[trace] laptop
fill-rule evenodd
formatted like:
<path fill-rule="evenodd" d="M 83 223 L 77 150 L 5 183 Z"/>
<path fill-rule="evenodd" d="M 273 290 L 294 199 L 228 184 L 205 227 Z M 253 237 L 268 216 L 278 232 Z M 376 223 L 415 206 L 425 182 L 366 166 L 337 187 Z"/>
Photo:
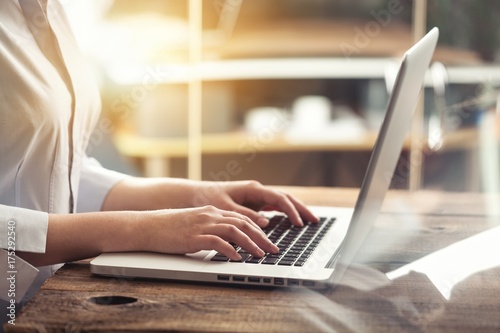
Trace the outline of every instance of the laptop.
<path fill-rule="evenodd" d="M 315 289 L 336 285 L 351 262 L 370 231 L 378 215 L 401 152 L 405 137 L 409 130 L 415 106 L 438 39 L 439 31 L 435 27 L 415 45 L 404 54 L 389 101 L 385 117 L 375 144 L 357 201 L 354 208 L 330 207 L 311 207 L 312 211 L 322 218 L 318 224 L 307 224 L 303 228 L 293 227 L 284 215 L 269 216 L 270 224 L 264 230 L 270 239 L 280 247 L 280 254 L 255 258 L 241 250 L 242 261 L 233 262 L 215 251 L 201 251 L 193 254 L 181 255 L 174 255 L 155 253 L 105 253 L 91 261 L 91 270 L 94 274 L 118 277 L 134 277 L 177 280 L 280 287 L 302 286 Z"/>

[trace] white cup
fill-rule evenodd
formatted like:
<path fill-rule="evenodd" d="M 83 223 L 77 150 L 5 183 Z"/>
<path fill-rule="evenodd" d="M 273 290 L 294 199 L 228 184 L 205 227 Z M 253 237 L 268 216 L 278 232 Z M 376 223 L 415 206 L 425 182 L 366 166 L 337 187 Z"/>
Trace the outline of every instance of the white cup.
<path fill-rule="evenodd" d="M 332 106 L 330 100 L 323 96 L 302 96 L 294 101 L 292 108 L 292 126 L 305 131 L 316 131 L 317 129 L 324 128 L 331 122 L 331 112 Z"/>
<path fill-rule="evenodd" d="M 288 119 L 284 113 L 282 109 L 275 107 L 258 107 L 248 111 L 245 116 L 245 130 L 249 133 L 253 134 L 257 134 L 264 130 L 271 130 L 274 132 L 279 132 L 283 130 L 288 124 Z"/>

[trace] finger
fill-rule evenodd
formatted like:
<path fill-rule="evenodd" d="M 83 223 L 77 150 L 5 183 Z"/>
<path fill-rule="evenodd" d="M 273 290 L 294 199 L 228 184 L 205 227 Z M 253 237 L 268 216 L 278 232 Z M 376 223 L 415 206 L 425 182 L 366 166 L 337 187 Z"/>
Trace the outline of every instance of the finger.
<path fill-rule="evenodd" d="M 286 214 L 292 223 L 297 226 L 303 226 L 303 222 L 301 217 L 294 204 L 288 195 L 282 192 L 278 191 L 269 190 L 264 193 L 264 199 L 266 203 L 276 207 L 280 211 Z"/>
<path fill-rule="evenodd" d="M 319 218 L 313 213 L 309 210 L 305 204 L 296 198 L 292 196 L 287 194 L 287 195 L 290 201 L 291 200 L 299 214 L 302 218 L 304 220 L 315 223 L 319 222 Z"/>
<path fill-rule="evenodd" d="M 228 209 L 232 209 L 233 210 L 222 211 L 222 215 L 225 217 L 230 217 L 234 218 L 239 219 L 247 223 L 248 223 L 263 235 L 265 235 L 261 228 L 252 218 L 245 214 L 245 211 L 242 209 L 246 209 L 254 214 L 261 216 L 258 213 L 247 208 L 237 205 L 235 205 Z"/>
<path fill-rule="evenodd" d="M 293 224 L 298 226 L 302 226 L 304 220 L 310 222 L 317 223 L 320 219 L 308 209 L 306 205 L 299 200 L 292 196 L 286 193 L 280 191 L 276 191 L 278 198 L 277 204 L 278 208 L 288 216 Z"/>
<path fill-rule="evenodd" d="M 238 212 L 238 213 L 246 216 L 252 220 L 258 227 L 262 228 L 266 227 L 269 223 L 269 220 L 256 211 L 244 206 L 238 205 L 235 204 L 233 208 L 234 211 Z"/>
<path fill-rule="evenodd" d="M 230 221 L 227 219 L 227 223 L 214 225 L 210 230 L 211 233 L 240 246 L 246 250 L 254 256 L 261 257 L 267 252 L 274 253 L 279 250 L 267 237 L 240 220 L 234 219 Z"/>
<path fill-rule="evenodd" d="M 301 218 L 299 213 L 290 199 L 289 196 L 284 193 L 283 192 L 264 187 L 259 183 L 251 183 L 251 191 L 247 194 L 247 198 L 251 202 L 260 203 L 260 207 L 273 206 L 277 208 L 277 210 L 282 212 L 286 214 L 294 225 L 299 226 L 303 226 L 303 222 Z"/>
<path fill-rule="evenodd" d="M 214 250 L 218 252 L 223 254 L 232 260 L 238 261 L 242 259 L 240 253 L 239 255 L 233 246 L 226 241 L 219 237 L 214 235 L 201 235 L 197 240 L 201 249 L 208 250 Z"/>
<path fill-rule="evenodd" d="M 235 225 L 243 234 L 251 239 L 258 247 L 262 249 L 266 252 L 275 253 L 279 251 L 278 247 L 271 242 L 268 238 L 266 234 L 259 228 L 257 231 L 246 223 L 235 220 Z M 245 246 L 244 248 L 248 250 Z"/>

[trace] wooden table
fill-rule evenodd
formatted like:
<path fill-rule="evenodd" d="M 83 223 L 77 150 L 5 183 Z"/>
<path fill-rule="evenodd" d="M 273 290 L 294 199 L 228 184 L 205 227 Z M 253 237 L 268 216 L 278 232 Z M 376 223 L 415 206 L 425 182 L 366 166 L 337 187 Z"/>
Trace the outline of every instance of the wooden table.
<path fill-rule="evenodd" d="M 16 320 L 16 326 L 6 326 L 7 332 L 132 332 L 172 331 L 179 332 L 429 332 L 500 332 L 500 267 L 474 274 L 455 286 L 449 301 L 445 300 L 424 274 L 412 273 L 387 285 L 368 291 L 355 287 L 357 280 L 366 280 L 370 275 L 355 277 L 351 268 L 346 273 L 344 284 L 334 289 L 319 292 L 305 289 L 268 289 L 139 279 L 108 278 L 91 275 L 88 262 L 69 263 L 46 282 L 39 293 L 25 307 Z M 500 224 L 500 216 L 488 216 L 482 194 L 422 192 L 412 194 L 400 191 L 390 191 L 381 213 L 368 239 L 358 254 L 358 260 L 364 260 L 368 268 L 387 272 L 454 243 Z M 347 189 L 321 188 L 291 188 L 285 188 L 310 204 L 352 206 L 358 191 Z M 498 195 L 492 201 L 500 202 Z"/>

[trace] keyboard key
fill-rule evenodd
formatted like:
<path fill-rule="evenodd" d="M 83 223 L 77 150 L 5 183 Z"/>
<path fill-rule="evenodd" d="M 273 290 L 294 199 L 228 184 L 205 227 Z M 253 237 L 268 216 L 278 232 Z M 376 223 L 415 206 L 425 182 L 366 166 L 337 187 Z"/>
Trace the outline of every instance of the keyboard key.
<path fill-rule="evenodd" d="M 240 263 L 245 261 L 249 256 L 250 258 L 250 254 L 248 253 L 240 253 L 240 256 L 243 258 L 240 260 L 232 260 L 231 258 L 230 262 L 240 262 Z"/>
<path fill-rule="evenodd" d="M 288 254 L 286 255 L 281 259 L 284 260 L 289 260 L 294 261 L 300 256 L 296 255 L 292 255 Z"/>
<path fill-rule="evenodd" d="M 279 261 L 278 265 L 281 265 L 292 266 L 294 262 L 291 260 L 282 260 L 280 261 Z"/>
<path fill-rule="evenodd" d="M 273 258 L 267 257 L 260 263 L 265 264 L 273 264 L 273 265 L 277 263 L 279 259 L 279 257 Z"/>
<path fill-rule="evenodd" d="M 216 261 L 225 262 L 229 261 L 229 258 L 225 256 L 221 255 L 222 256 L 216 255 L 210 259 L 212 260 L 210 261 Z"/>
<path fill-rule="evenodd" d="M 309 255 L 303 254 L 303 255 L 299 257 L 298 261 L 304 261 L 304 262 L 311 256 Z"/>
<path fill-rule="evenodd" d="M 294 266 L 296 266 L 300 267 L 304 265 L 305 264 L 305 260 L 297 260 L 294 264 Z"/>
<path fill-rule="evenodd" d="M 271 242 L 276 243 L 277 240 L 278 242 L 279 236 L 275 235 L 274 235 L 269 237 L 268 237 Z"/>
<path fill-rule="evenodd" d="M 268 258 L 281 258 L 282 254 L 276 253 L 278 254 L 269 254 L 265 257 Z"/>
<path fill-rule="evenodd" d="M 262 258 L 253 257 L 253 256 L 251 257 L 244 262 L 247 263 L 251 263 L 255 264 L 259 263 L 262 259 Z"/>

